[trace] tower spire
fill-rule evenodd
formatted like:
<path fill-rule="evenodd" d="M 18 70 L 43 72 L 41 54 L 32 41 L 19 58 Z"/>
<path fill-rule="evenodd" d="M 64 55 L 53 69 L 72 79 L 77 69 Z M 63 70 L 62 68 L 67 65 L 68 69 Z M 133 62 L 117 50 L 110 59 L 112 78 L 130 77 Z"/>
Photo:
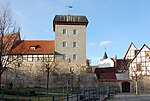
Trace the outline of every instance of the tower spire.
<path fill-rule="evenodd" d="M 106 52 L 105 51 L 103 58 L 103 59 L 107 59 L 108 57 Z"/>

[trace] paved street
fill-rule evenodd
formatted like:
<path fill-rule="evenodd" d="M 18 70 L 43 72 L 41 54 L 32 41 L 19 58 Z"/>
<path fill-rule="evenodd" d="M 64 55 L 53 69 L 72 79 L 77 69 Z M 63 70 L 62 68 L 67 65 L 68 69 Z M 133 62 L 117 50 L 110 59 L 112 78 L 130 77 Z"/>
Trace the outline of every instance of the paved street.
<path fill-rule="evenodd" d="M 127 93 L 122 93 L 124 94 L 119 94 L 115 95 L 113 99 L 111 100 L 106 100 L 109 101 L 150 101 L 150 94 L 141 94 L 136 96 L 135 94 Z"/>

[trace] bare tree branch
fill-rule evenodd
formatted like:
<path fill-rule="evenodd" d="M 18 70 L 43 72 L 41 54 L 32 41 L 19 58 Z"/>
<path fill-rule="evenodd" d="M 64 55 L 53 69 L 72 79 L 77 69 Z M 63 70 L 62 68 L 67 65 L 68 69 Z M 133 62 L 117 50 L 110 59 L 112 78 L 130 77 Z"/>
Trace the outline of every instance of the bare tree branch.
<path fill-rule="evenodd" d="M 12 15 L 9 3 L 6 6 L 6 7 L 0 9 L 0 86 L 1 84 L 1 77 L 3 73 L 7 68 L 8 64 L 10 61 L 9 62 L 9 58 L 8 54 L 12 51 L 11 50 L 14 43 L 15 37 L 14 35 L 16 35 L 11 33 L 14 33 L 17 29 L 19 30 L 21 30 L 16 27 L 16 22 L 13 21 Z M 10 34 L 12 35 L 9 35 Z"/>

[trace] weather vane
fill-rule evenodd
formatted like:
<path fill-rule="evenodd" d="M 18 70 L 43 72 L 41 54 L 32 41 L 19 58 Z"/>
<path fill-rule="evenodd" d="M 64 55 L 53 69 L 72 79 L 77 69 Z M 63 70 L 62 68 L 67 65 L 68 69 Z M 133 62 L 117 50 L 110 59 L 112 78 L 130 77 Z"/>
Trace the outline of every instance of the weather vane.
<path fill-rule="evenodd" d="M 105 53 L 107 50 L 107 48 L 105 46 L 104 49 Z"/>
<path fill-rule="evenodd" d="M 68 11 L 70 15 L 70 9 L 72 9 L 74 7 L 70 5 L 65 6 L 68 8 Z"/>

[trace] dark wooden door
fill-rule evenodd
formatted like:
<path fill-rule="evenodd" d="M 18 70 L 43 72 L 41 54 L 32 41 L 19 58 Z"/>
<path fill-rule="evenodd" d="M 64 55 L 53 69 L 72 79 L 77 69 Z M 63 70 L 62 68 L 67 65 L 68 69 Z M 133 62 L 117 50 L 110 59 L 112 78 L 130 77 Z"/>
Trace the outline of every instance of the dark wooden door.
<path fill-rule="evenodd" d="M 122 82 L 122 92 L 130 92 L 130 83 L 128 82 Z"/>

